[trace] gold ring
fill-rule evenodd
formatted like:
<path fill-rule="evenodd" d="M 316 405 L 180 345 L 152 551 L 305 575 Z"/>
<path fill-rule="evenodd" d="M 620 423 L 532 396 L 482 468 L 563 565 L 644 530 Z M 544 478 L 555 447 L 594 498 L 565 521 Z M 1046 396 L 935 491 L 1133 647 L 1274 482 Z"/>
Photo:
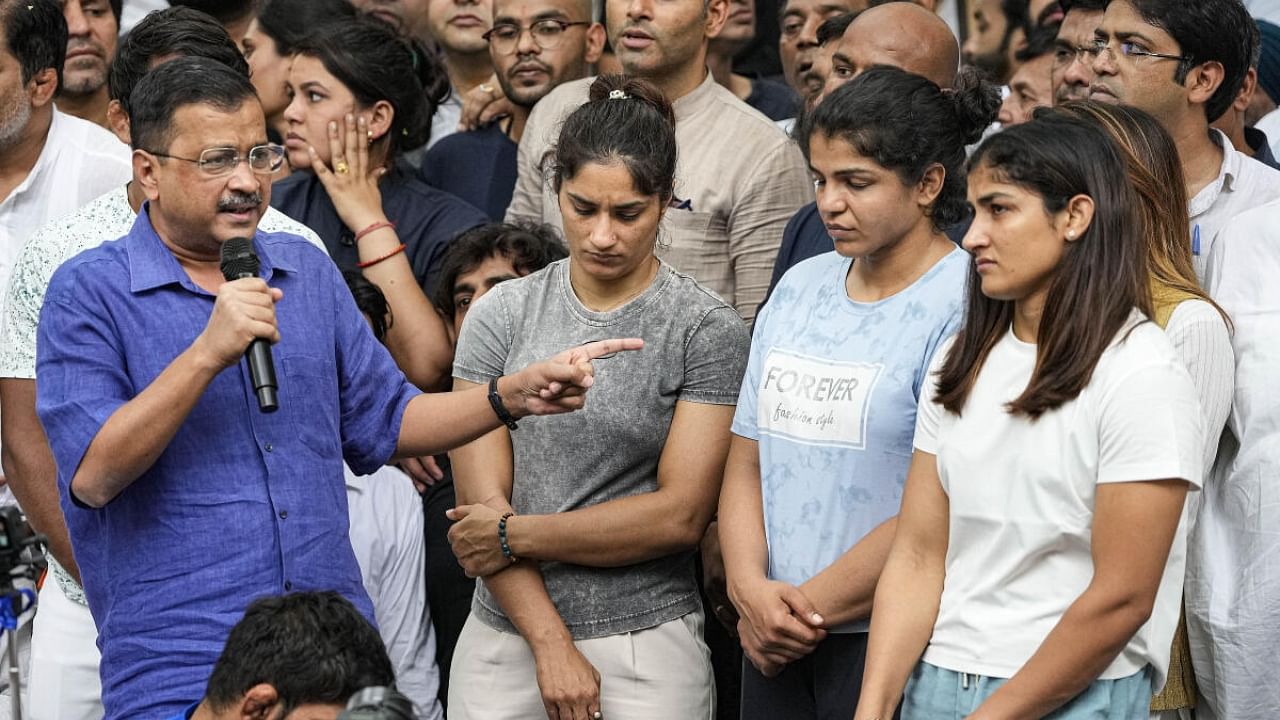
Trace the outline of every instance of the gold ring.
<path fill-rule="evenodd" d="M 483 83 L 478 86 L 480 90 L 492 96 L 495 94 L 494 88 L 491 84 L 487 83 Z"/>
<path fill-rule="evenodd" d="M 338 174 L 347 174 L 349 171 L 349 166 L 345 161 L 339 160 L 334 167 L 334 172 Z"/>

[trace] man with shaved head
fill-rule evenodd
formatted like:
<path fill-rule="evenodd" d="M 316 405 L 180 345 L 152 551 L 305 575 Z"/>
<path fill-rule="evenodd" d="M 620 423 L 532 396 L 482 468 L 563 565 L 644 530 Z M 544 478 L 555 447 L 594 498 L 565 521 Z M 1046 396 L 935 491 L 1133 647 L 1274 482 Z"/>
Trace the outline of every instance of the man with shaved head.
<path fill-rule="evenodd" d="M 825 96 L 871 67 L 878 65 L 893 66 L 923 76 L 945 89 L 952 86 L 959 66 L 960 50 L 956 38 L 944 21 L 921 5 L 903 0 L 881 4 L 862 12 L 851 22 L 831 54 L 831 69 L 818 97 Z M 788 269 L 801 261 L 832 250 L 833 243 L 820 217 L 815 203 L 810 203 L 797 212 L 787 224 L 769 287 L 769 293 Z"/>

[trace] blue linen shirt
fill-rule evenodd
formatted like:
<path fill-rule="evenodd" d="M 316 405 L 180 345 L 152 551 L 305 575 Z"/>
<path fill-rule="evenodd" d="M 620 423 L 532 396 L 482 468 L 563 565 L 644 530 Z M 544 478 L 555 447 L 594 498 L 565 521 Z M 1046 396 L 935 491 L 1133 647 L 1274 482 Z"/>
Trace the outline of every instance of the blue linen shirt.
<path fill-rule="evenodd" d="M 55 456 L 62 502 L 99 637 L 104 705 L 107 719 L 167 718 L 200 698 L 228 633 L 254 598 L 291 591 L 336 590 L 372 621 L 374 616 L 349 539 L 343 459 L 358 473 L 371 473 L 392 456 L 407 402 L 417 394 L 365 323 L 336 267 L 320 250 L 296 235 L 257 232 L 254 241 L 264 280 L 285 293 L 275 309 L 282 340 L 272 349 L 279 383 L 280 409 L 272 415 L 259 412 L 244 360 L 215 376 L 156 463 L 102 509 L 91 509 L 70 497 L 69 482 L 96 434 L 116 410 L 142 392 L 205 329 L 216 298 L 194 284 L 154 231 L 145 205 L 128 235 L 77 255 L 53 275 L 42 311 L 37 346 L 37 409 Z"/>

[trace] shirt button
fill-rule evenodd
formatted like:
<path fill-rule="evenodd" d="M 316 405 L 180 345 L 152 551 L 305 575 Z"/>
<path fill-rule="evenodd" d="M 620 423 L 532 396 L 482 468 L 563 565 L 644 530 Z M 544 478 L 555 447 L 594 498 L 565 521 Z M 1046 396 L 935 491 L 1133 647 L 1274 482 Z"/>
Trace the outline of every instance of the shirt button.
<path fill-rule="evenodd" d="M 281 510 L 278 514 L 281 520 L 282 519 L 287 519 L 288 515 L 288 511 L 286 510 Z"/>
<path fill-rule="evenodd" d="M 269 443 L 266 443 L 264 447 L 265 451 L 269 453 L 273 451 L 273 447 L 274 447 L 272 443 L 268 442 Z"/>
<path fill-rule="evenodd" d="M 285 590 L 288 591 L 292 589 L 292 585 L 291 581 L 285 581 L 284 586 Z"/>

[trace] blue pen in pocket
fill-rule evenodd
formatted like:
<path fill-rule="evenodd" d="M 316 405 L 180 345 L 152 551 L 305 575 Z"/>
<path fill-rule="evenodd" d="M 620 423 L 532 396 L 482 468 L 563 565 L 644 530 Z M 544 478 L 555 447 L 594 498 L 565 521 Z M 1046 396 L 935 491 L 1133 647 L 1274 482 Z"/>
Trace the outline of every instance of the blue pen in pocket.
<path fill-rule="evenodd" d="M 1200 236 L 1200 228 L 1199 223 L 1193 226 L 1192 247 L 1192 252 L 1193 256 L 1199 256 L 1201 247 Z"/>

